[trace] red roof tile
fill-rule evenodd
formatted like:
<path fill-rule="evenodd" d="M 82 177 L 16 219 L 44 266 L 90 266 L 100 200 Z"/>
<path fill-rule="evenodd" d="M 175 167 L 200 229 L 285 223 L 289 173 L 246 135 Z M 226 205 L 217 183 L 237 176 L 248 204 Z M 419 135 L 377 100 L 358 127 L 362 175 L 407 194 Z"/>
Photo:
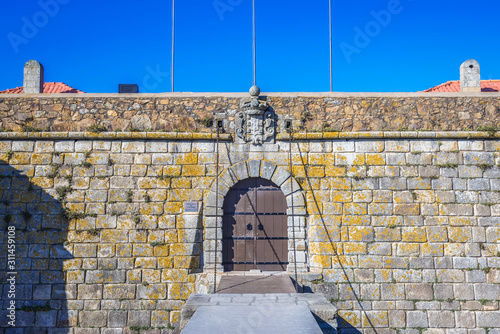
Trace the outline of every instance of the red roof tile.
<path fill-rule="evenodd" d="M 426 92 L 460 92 L 460 80 L 454 81 L 449 81 L 440 85 L 431 88 L 423 91 Z M 500 92 L 500 80 L 481 80 L 481 92 Z"/>
<path fill-rule="evenodd" d="M 71 87 L 61 82 L 45 82 L 43 88 L 43 93 L 84 93 L 84 92 Z M 0 94 L 18 94 L 23 93 L 23 87 L 16 87 L 18 88 L 9 89 L 2 91 L 0 91 Z"/>

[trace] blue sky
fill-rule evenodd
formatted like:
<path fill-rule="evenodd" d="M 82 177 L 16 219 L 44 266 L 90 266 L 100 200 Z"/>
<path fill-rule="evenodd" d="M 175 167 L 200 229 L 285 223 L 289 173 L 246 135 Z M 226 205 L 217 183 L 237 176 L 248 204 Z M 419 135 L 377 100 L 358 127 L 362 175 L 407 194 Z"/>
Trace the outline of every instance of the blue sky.
<path fill-rule="evenodd" d="M 105 0 L 24 0 L 7 2 L 0 13 L 0 90 L 22 86 L 23 64 L 31 58 L 39 61 L 45 66 L 45 81 L 59 81 L 86 92 L 117 92 L 118 83 L 138 83 L 142 92 L 170 92 L 171 0 Z M 333 90 L 348 92 L 391 92 L 420 91 L 447 81 L 459 79 L 459 65 L 471 57 L 480 62 L 482 79 L 500 79 L 500 39 L 497 34 L 500 5 L 499 0 L 485 0 L 478 2 L 458 0 L 369 0 L 345 1 L 333 0 Z M 176 49 L 175 90 L 198 92 L 246 92 L 252 84 L 252 67 L 251 0 L 176 0 Z M 257 83 L 264 92 L 329 91 L 328 0 L 257 0 Z"/>

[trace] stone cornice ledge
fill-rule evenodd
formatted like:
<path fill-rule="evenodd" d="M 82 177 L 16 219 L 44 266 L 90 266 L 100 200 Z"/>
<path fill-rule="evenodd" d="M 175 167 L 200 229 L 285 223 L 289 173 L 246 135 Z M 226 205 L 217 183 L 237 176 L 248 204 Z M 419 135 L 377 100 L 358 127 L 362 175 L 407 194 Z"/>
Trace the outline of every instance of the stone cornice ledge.
<path fill-rule="evenodd" d="M 343 140 L 352 139 L 437 139 L 491 139 L 500 138 L 500 132 L 493 133 L 482 131 L 364 131 L 362 132 L 319 132 L 297 133 L 292 133 L 292 139 L 297 140 L 311 140 L 334 139 L 339 139 Z M 289 134 L 277 134 L 277 140 L 284 141 L 291 139 Z"/>
<path fill-rule="evenodd" d="M 180 132 L 103 132 L 99 133 L 87 132 L 0 132 L 0 139 L 32 139 L 55 140 L 73 139 L 80 140 L 88 139 L 95 140 L 95 139 L 108 140 L 124 139 L 129 140 L 216 140 L 217 136 L 215 133 L 202 133 Z M 231 141 L 232 137 L 231 134 L 220 134 L 219 140 L 224 141 Z"/>
<path fill-rule="evenodd" d="M 76 140 L 94 139 L 109 140 L 116 140 L 118 139 L 131 140 L 216 140 L 217 137 L 215 133 L 166 132 L 103 132 L 99 133 L 87 132 L 0 132 L 0 140 L 5 139 L 31 139 L 54 140 L 63 140 L 67 139 Z M 314 140 L 337 139 L 341 140 L 354 139 L 464 139 L 493 139 L 500 138 L 500 132 L 493 133 L 482 131 L 367 131 L 363 132 L 316 132 L 292 133 L 292 140 Z M 233 141 L 232 134 L 220 134 L 219 140 L 224 141 Z M 280 141 L 286 141 L 290 139 L 289 134 L 277 134 L 276 140 Z"/>

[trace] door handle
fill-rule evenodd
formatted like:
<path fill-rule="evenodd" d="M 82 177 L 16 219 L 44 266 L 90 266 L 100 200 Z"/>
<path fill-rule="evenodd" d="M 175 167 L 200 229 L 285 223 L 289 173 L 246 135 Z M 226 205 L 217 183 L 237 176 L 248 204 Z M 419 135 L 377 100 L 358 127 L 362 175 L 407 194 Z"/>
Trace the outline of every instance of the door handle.
<path fill-rule="evenodd" d="M 250 224 L 247 224 L 246 228 L 247 226 L 247 230 L 252 230 L 253 228 L 254 227 Z"/>

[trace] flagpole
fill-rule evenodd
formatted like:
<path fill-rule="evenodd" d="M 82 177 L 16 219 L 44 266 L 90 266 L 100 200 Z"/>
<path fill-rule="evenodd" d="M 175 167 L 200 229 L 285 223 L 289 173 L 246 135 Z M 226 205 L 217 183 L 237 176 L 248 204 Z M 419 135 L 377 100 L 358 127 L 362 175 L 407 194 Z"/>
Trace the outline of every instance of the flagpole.
<path fill-rule="evenodd" d="M 330 92 L 334 91 L 333 90 L 333 77 L 332 50 L 332 0 L 329 0 L 329 38 L 330 58 Z"/>
<path fill-rule="evenodd" d="M 253 26 L 253 30 L 252 28 L 253 34 L 253 85 L 255 86 L 257 85 L 256 78 L 256 32 L 255 5 L 255 0 L 253 0 L 253 7 L 252 5 L 253 11 L 252 18 Z"/>
<path fill-rule="evenodd" d="M 172 41 L 171 60 L 171 92 L 174 92 L 174 70 L 175 42 L 175 0 L 172 0 Z"/>

